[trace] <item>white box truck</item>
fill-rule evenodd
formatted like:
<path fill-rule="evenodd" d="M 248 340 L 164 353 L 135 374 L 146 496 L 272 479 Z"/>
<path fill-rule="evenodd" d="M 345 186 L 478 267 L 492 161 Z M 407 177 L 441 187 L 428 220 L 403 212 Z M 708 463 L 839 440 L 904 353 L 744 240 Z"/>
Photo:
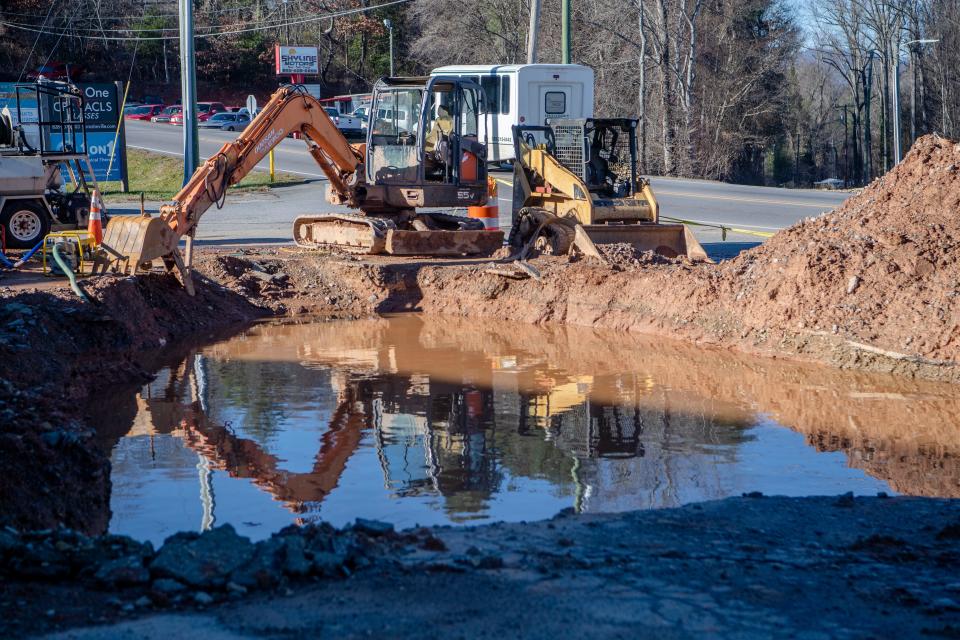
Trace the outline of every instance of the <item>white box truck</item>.
<path fill-rule="evenodd" d="M 512 133 L 512 125 L 545 125 L 549 118 L 577 119 L 593 117 L 594 97 L 594 73 L 592 68 L 583 65 L 543 64 L 521 64 L 517 65 L 458 65 L 439 67 L 430 72 L 434 76 L 449 76 L 469 78 L 481 86 L 487 98 L 480 121 L 480 138 L 486 137 L 488 145 L 488 162 L 503 162 L 512 160 L 515 154 Z"/>

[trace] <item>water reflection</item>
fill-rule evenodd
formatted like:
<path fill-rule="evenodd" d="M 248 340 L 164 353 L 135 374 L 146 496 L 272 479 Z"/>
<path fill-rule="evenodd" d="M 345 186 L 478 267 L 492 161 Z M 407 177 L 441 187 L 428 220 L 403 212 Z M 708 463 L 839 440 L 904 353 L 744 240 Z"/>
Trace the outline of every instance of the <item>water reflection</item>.
<path fill-rule="evenodd" d="M 237 338 L 197 351 L 163 372 L 136 396 L 135 418 L 104 432 L 126 435 L 113 443 L 113 530 L 157 539 L 175 530 L 227 521 L 257 538 L 287 524 L 323 518 L 341 524 L 358 516 L 379 517 L 402 525 L 545 517 L 568 505 L 587 512 L 668 506 L 755 490 L 795 495 L 886 490 L 925 495 L 960 496 L 958 402 L 950 387 L 742 357 L 636 337 L 564 328 L 510 327 L 497 331 L 460 320 L 407 317 L 298 325 L 263 325 Z"/>

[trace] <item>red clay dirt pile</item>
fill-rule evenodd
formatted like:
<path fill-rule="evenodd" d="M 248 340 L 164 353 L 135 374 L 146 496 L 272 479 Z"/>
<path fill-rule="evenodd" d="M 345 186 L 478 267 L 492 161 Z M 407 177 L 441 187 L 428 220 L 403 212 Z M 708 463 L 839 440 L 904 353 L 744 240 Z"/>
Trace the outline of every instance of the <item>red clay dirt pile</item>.
<path fill-rule="evenodd" d="M 770 241 L 723 266 L 714 286 L 725 305 L 740 312 L 745 324 L 834 334 L 886 351 L 937 361 L 960 362 L 960 188 L 960 145 L 932 135 L 919 140 L 902 164 L 830 214 L 803 222 L 774 236 Z"/>

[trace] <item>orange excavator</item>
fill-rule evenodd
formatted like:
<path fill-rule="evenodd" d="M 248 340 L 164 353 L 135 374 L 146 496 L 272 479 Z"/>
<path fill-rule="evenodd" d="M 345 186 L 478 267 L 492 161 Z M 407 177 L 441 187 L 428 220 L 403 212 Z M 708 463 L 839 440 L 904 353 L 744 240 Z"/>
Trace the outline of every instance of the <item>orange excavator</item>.
<path fill-rule="evenodd" d="M 298 246 L 313 248 L 334 247 L 358 253 L 404 255 L 488 255 L 503 245 L 503 233 L 485 231 L 481 221 L 437 211 L 417 211 L 421 208 L 482 206 L 487 203 L 486 146 L 477 135 L 483 92 L 477 84 L 467 79 L 442 77 L 416 78 L 383 78 L 375 84 L 366 144 L 351 145 L 318 101 L 300 87 L 285 86 L 278 90 L 242 134 L 201 165 L 172 202 L 161 207 L 159 216 L 113 216 L 108 224 L 103 238 L 104 268 L 127 274 L 150 268 L 155 259 L 162 259 L 168 270 L 177 269 L 187 291 L 194 293 L 190 273 L 193 239 L 199 219 L 213 205 L 221 207 L 228 187 L 240 181 L 286 136 L 296 132 L 305 140 L 309 152 L 328 179 L 327 202 L 356 210 L 297 217 L 292 234 Z M 181 239 L 186 239 L 185 255 L 178 249 Z"/>

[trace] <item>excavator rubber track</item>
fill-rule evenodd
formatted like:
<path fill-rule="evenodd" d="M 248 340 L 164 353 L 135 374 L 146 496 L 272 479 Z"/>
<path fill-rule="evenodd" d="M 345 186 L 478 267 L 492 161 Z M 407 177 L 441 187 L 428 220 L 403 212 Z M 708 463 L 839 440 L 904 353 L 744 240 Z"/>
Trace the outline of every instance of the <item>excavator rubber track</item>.
<path fill-rule="evenodd" d="M 301 216 L 294 221 L 293 235 L 298 246 L 317 249 L 337 249 L 352 253 L 406 256 L 438 256 L 489 255 L 503 245 L 503 233 L 485 230 L 482 221 L 439 212 L 417 212 L 410 228 L 400 228 L 393 220 L 383 217 L 335 213 Z"/>

